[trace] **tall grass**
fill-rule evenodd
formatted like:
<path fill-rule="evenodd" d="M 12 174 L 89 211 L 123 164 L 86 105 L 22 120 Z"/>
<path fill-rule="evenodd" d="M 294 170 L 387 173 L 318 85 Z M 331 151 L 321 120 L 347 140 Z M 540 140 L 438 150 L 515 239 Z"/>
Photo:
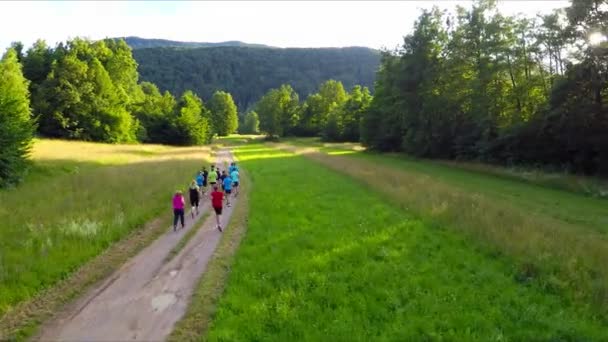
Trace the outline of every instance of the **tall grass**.
<path fill-rule="evenodd" d="M 525 208 L 518 203 L 518 198 L 510 197 L 489 196 L 488 188 L 494 186 L 490 177 L 479 183 L 466 183 L 462 181 L 460 186 L 445 180 L 449 175 L 425 174 L 412 165 L 404 166 L 403 162 L 390 157 L 358 155 L 335 155 L 313 152 L 308 149 L 306 156 L 332 169 L 351 176 L 384 194 L 388 200 L 417 215 L 431 224 L 459 230 L 486 245 L 493 255 L 505 255 L 515 261 L 511 273 L 514 278 L 523 283 L 535 283 L 549 293 L 559 293 L 583 305 L 593 306 L 608 323 L 608 238 L 605 227 L 599 227 L 602 217 L 588 224 L 599 226 L 592 229 L 567 218 L 576 217 L 576 209 L 585 210 L 585 204 L 594 199 L 578 198 L 571 194 L 560 194 L 550 189 L 544 190 L 546 196 L 558 196 L 563 207 L 575 212 L 570 215 L 558 216 L 524 198 L 519 198 L 526 203 Z M 527 187 L 530 195 L 540 198 L 543 190 L 533 186 L 513 182 L 513 186 Z M 602 218 L 608 217 L 608 205 Z M 471 180 L 476 177 L 476 173 L 470 173 Z M 448 169 L 441 171 L 447 173 L 452 172 Z"/>
<path fill-rule="evenodd" d="M 40 291 L 67 277 L 84 263 L 100 253 L 111 244 L 160 214 L 170 211 L 170 198 L 177 188 L 185 189 L 195 172 L 209 155 L 209 149 L 201 147 L 177 148 L 154 145 L 115 145 L 47 140 L 37 140 L 34 146 L 33 155 L 35 166 L 25 183 L 17 188 L 0 192 L 0 316 L 10 310 L 13 305 L 33 297 Z"/>

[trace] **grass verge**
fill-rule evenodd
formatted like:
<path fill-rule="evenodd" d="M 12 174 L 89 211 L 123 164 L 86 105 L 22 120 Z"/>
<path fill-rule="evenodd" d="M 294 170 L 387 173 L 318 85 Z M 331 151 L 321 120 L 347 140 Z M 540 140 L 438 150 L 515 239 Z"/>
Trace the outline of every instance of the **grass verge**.
<path fill-rule="evenodd" d="M 230 274 L 235 252 L 246 232 L 247 228 L 249 205 L 249 193 L 252 185 L 246 171 L 241 169 L 240 174 L 241 180 L 240 187 L 239 202 L 234 211 L 228 227 L 224 232 L 222 238 L 197 287 L 185 316 L 177 324 L 167 341 L 198 341 L 206 332 L 216 309 L 217 303 L 224 290 L 225 285 Z"/>
<path fill-rule="evenodd" d="M 524 285 L 510 277 L 511 261 L 507 256 L 496 257 L 472 247 L 470 241 L 457 232 L 424 222 L 356 179 L 341 174 L 303 157 L 254 145 L 236 149 L 240 164 L 249 171 L 255 190 L 251 194 L 247 235 L 237 252 L 227 285 L 205 339 L 211 341 L 357 341 L 384 340 L 415 341 L 446 340 L 450 341 L 601 340 L 608 338 L 608 331 L 586 307 L 569 302 L 532 283 Z M 273 186 L 264 186 L 270 178 Z"/>
<path fill-rule="evenodd" d="M 452 170 L 446 169 L 429 171 L 426 165 L 417 165 L 412 161 L 404 161 L 389 157 L 362 154 L 336 155 L 314 152 L 307 148 L 305 155 L 327 167 L 352 177 L 381 193 L 389 200 L 417 215 L 431 225 L 453 228 L 467 234 L 473 242 L 480 243 L 491 255 L 505 255 L 514 261 L 509 273 L 518 281 L 527 284 L 533 283 L 549 293 L 559 294 L 582 305 L 592 307 L 608 323 L 608 236 L 599 221 L 608 217 L 608 211 L 603 200 L 589 198 L 551 189 L 471 173 L 464 175 L 462 170 Z M 598 212 L 581 223 L 579 214 L 591 210 Z M 547 209 L 543 201 L 552 201 L 556 207 Z"/>

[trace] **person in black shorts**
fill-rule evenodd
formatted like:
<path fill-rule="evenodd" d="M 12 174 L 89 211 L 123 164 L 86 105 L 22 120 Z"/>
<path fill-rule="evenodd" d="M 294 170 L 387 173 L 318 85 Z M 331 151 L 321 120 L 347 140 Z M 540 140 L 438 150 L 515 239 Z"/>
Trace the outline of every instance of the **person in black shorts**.
<path fill-rule="evenodd" d="M 225 170 L 221 172 L 218 169 L 218 172 L 219 176 L 218 176 L 220 187 L 223 192 L 224 189 L 224 181 L 227 176 L 227 175 Z"/>
<path fill-rule="evenodd" d="M 196 180 L 193 180 L 189 188 L 189 195 L 191 207 L 191 213 L 193 220 L 195 216 L 195 211 L 197 216 L 198 214 L 199 216 L 199 206 L 200 196 L 199 191 L 200 191 L 198 186 Z"/>
<path fill-rule="evenodd" d="M 222 213 L 223 205 L 223 196 L 224 196 L 223 192 L 219 191 L 217 185 L 214 185 L 212 190 L 211 197 L 212 206 L 216 214 L 216 218 L 217 228 L 222 233 L 222 229 L 220 219 Z"/>
<path fill-rule="evenodd" d="M 202 193 L 204 194 L 206 191 L 207 185 L 208 183 L 207 178 L 209 173 L 208 172 L 206 167 L 203 167 L 202 173 L 203 177 L 203 182 Z"/>

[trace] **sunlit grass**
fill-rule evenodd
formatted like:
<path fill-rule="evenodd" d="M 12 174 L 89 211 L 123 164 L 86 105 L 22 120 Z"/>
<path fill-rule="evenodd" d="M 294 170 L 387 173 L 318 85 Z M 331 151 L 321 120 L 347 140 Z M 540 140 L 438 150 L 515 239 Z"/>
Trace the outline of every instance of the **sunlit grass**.
<path fill-rule="evenodd" d="M 67 277 L 82 264 L 97 255 L 111 244 L 155 217 L 170 210 L 170 199 L 175 189 L 186 189 L 196 170 L 201 168 L 209 156 L 209 149 L 205 147 L 176 148 L 156 145 L 116 145 L 50 140 L 37 140 L 33 150 L 34 168 L 23 184 L 14 189 L 0 191 L 0 316 L 17 303 L 31 298 L 43 289 L 52 286 L 59 280 Z"/>
<path fill-rule="evenodd" d="M 587 195 L 593 197 L 601 197 L 608 198 L 608 181 L 597 177 L 575 175 L 564 172 L 551 172 L 533 167 L 519 166 L 506 167 L 470 161 L 436 160 L 415 159 L 403 154 L 394 153 L 380 155 L 385 156 L 391 156 L 398 159 L 414 162 L 421 166 L 438 169 L 448 166 L 452 169 L 458 169 L 475 172 L 486 175 L 492 175 L 503 178 L 524 181 L 528 183 Z M 367 151 L 360 143 L 333 143 L 323 142 L 318 138 L 285 138 L 282 142 L 304 149 L 308 152 L 320 151 L 331 155 L 348 154 Z M 379 156 L 373 152 L 368 154 Z"/>
<path fill-rule="evenodd" d="M 263 140 L 265 136 L 261 135 L 248 135 L 233 134 L 223 137 L 218 137 L 214 139 L 214 144 L 222 146 L 235 146 L 249 143 L 250 142 L 258 140 Z"/>
<path fill-rule="evenodd" d="M 249 171 L 253 184 L 251 196 L 248 233 L 237 252 L 226 290 L 205 340 L 214 341 L 389 341 L 445 340 L 450 341 L 605 340 L 608 336 L 608 330 L 583 306 L 579 306 L 550 293 L 535 283 L 523 284 L 512 277 L 512 259 L 492 256 L 475 247 L 461 234 L 419 219 L 374 188 L 297 155 L 286 158 L 268 158 L 269 154 L 282 155 L 284 151 L 251 151 L 264 148 L 257 145 L 237 150 L 236 157 L 247 156 L 240 164 Z"/>
<path fill-rule="evenodd" d="M 482 247 L 493 255 L 505 255 L 513 260 L 511 275 L 523 283 L 535 283 L 547 292 L 560 294 L 583 305 L 593 306 L 604 320 L 608 321 L 608 225 L 608 201 L 486 174 L 477 171 L 473 172 L 429 162 L 375 154 L 330 155 L 321 153 L 305 153 L 299 147 L 297 151 L 335 170 L 355 178 L 381 193 L 389 200 L 424 219 L 431 224 L 440 225 L 463 232 L 478 246 Z"/>

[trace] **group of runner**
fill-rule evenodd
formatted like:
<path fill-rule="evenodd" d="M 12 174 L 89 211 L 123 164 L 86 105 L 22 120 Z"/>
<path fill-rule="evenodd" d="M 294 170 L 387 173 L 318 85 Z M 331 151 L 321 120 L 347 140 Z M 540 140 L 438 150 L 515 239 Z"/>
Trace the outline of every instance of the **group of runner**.
<path fill-rule="evenodd" d="M 199 207 L 200 201 L 206 193 L 207 186 L 210 186 L 212 190 L 210 194 L 211 204 L 215 212 L 216 216 L 217 229 L 222 232 L 220 220 L 222 213 L 225 200 L 227 208 L 231 206 L 229 197 L 238 195 L 239 183 L 239 170 L 235 162 L 232 162 L 227 170 L 221 171 L 212 164 L 208 172 L 206 166 L 197 173 L 196 177 L 192 181 L 189 187 L 189 198 L 191 206 L 191 213 L 193 220 L 199 213 Z M 181 190 L 177 190 L 172 199 L 174 216 L 173 230 L 177 232 L 177 223 L 181 222 L 181 228 L 184 228 L 184 217 L 185 199 Z"/>

